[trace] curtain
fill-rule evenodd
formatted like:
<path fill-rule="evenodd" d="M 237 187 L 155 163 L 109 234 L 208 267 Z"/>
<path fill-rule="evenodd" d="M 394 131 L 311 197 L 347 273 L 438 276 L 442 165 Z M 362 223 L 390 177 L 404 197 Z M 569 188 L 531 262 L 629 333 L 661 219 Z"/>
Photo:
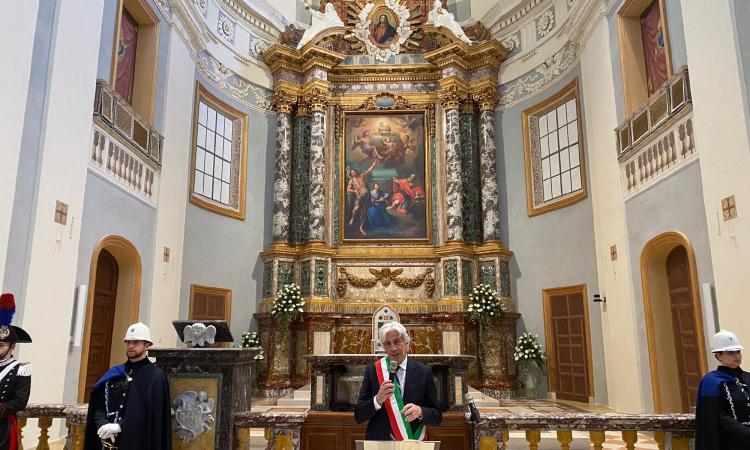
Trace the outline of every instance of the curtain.
<path fill-rule="evenodd" d="M 647 77 L 649 95 L 653 93 L 667 81 L 668 76 L 665 49 L 665 38 L 658 1 L 654 1 L 646 10 L 641 17 L 641 30 Z"/>
<path fill-rule="evenodd" d="M 124 8 L 121 15 L 120 30 L 117 47 L 117 62 L 115 80 L 115 90 L 125 99 L 130 103 L 132 100 L 138 31 L 138 24 Z"/>

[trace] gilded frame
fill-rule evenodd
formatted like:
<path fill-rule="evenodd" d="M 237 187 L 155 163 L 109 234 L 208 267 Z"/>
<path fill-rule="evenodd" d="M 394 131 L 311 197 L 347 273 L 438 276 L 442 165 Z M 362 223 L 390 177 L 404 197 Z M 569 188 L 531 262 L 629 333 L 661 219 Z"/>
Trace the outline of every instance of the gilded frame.
<path fill-rule="evenodd" d="M 586 141 L 583 127 L 580 97 L 577 78 L 545 100 L 523 111 L 522 115 L 523 137 L 526 183 L 527 210 L 529 218 L 535 216 L 571 205 L 588 197 L 588 190 L 585 151 Z M 531 141 L 531 131 L 529 123 L 530 118 L 541 116 L 556 108 L 571 99 L 576 99 L 576 108 L 578 135 L 579 159 L 581 179 L 581 190 L 567 194 L 537 205 L 534 204 L 533 167 Z"/>
<path fill-rule="evenodd" d="M 339 178 L 338 182 L 339 198 L 338 216 L 339 220 L 339 237 L 342 244 L 347 245 L 369 243 L 417 244 L 432 245 L 432 175 L 431 165 L 432 159 L 432 138 L 434 137 L 435 121 L 434 105 L 430 104 L 413 104 L 401 96 L 396 97 L 387 93 L 382 93 L 368 98 L 361 105 L 343 106 L 338 106 L 336 110 L 336 133 L 339 140 Z M 346 135 L 345 124 L 346 117 L 352 115 L 373 115 L 422 114 L 423 120 L 424 142 L 424 180 L 425 202 L 425 238 L 370 238 L 352 239 L 345 236 L 346 161 L 345 154 Z"/>
<path fill-rule="evenodd" d="M 246 214 L 247 166 L 249 122 L 247 114 L 232 107 L 208 91 L 200 82 L 196 80 L 191 131 L 191 150 L 188 198 L 190 203 L 212 212 L 244 221 Z M 205 102 L 223 114 L 235 120 L 240 120 L 242 125 L 240 144 L 241 155 L 239 163 L 239 176 L 238 189 L 239 201 L 237 209 L 223 205 L 194 192 L 196 155 L 197 147 L 198 117 L 200 100 Z"/>

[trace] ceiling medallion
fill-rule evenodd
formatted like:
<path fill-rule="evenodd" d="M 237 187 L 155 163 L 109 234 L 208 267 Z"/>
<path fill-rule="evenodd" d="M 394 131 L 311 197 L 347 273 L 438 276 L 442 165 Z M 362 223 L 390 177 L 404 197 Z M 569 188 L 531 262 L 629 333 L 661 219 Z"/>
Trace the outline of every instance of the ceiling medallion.
<path fill-rule="evenodd" d="M 410 41 L 414 30 L 410 21 L 411 12 L 409 8 L 400 4 L 400 0 L 386 0 L 378 6 L 370 0 L 357 12 L 358 21 L 355 25 L 351 36 L 358 42 L 353 46 L 357 49 L 363 49 L 369 55 L 382 62 L 386 62 L 389 57 L 400 54 L 403 45 Z"/>

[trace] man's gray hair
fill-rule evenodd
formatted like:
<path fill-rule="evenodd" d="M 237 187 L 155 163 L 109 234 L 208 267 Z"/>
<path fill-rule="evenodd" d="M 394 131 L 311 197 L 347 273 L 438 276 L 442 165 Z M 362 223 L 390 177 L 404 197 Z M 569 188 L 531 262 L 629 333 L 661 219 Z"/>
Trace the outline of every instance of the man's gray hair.
<path fill-rule="evenodd" d="M 382 346 L 388 332 L 397 331 L 405 343 L 410 343 L 411 339 L 405 327 L 401 324 L 397 322 L 387 322 L 379 329 L 378 336 L 379 341 Z"/>

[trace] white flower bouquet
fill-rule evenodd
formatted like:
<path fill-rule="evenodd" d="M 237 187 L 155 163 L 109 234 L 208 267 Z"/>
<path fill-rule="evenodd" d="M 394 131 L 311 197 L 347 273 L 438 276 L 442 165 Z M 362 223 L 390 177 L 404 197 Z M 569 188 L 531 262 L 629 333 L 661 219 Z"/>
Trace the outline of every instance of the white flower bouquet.
<path fill-rule="evenodd" d="M 470 303 L 467 308 L 467 312 L 471 321 L 486 324 L 488 319 L 499 317 L 503 311 L 503 306 L 500 302 L 498 297 L 496 291 L 487 284 L 479 284 L 474 288 L 469 297 Z"/>
<path fill-rule="evenodd" d="M 514 360 L 519 371 L 539 370 L 544 373 L 545 356 L 543 349 L 539 342 L 539 337 L 530 333 L 524 333 L 517 338 L 514 354 Z"/>
<path fill-rule="evenodd" d="M 288 329 L 290 324 L 296 320 L 303 312 L 303 307 L 305 303 L 302 299 L 300 288 L 294 284 L 285 284 L 279 292 L 273 304 L 270 314 L 279 324 L 284 329 Z"/>
<path fill-rule="evenodd" d="M 243 333 L 241 337 L 241 342 L 240 347 L 243 348 L 261 347 L 260 337 L 257 332 L 252 332 L 248 331 Z M 264 359 L 263 351 L 262 351 L 253 358 L 256 360 L 260 360 Z"/>

